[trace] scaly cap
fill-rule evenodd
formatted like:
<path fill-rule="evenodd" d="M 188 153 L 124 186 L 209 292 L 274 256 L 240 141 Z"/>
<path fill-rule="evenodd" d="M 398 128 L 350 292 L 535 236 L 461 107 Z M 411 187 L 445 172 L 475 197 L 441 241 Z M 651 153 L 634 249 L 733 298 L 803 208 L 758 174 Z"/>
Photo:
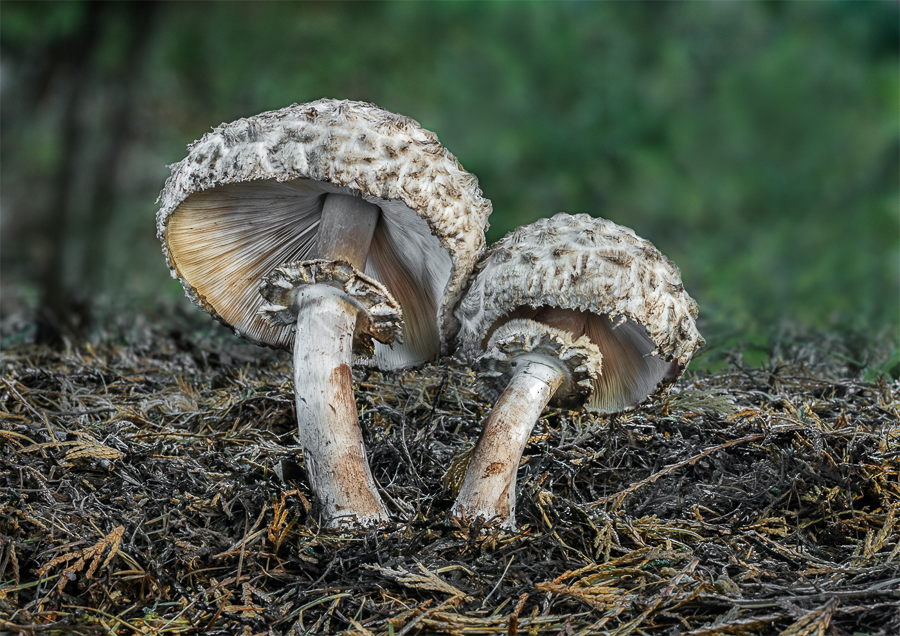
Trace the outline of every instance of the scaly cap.
<path fill-rule="evenodd" d="M 456 312 L 461 324 L 459 340 L 470 362 L 481 356 L 491 335 L 503 323 L 516 318 L 538 319 L 539 308 L 554 307 L 588 313 L 586 332 L 603 354 L 601 375 L 587 408 L 610 412 L 633 406 L 656 390 L 667 388 L 681 375 L 695 351 L 706 343 L 696 329 L 697 304 L 684 290 L 678 268 L 647 241 L 636 236 L 632 230 L 603 219 L 582 215 L 559 214 L 513 231 L 491 247 L 476 267 L 477 275 Z M 633 349 L 637 354 L 635 377 L 649 377 L 628 390 L 629 395 L 614 400 L 606 383 L 612 379 L 611 359 L 626 359 L 625 352 Z"/>
<path fill-rule="evenodd" d="M 403 345 L 376 345 L 375 363 L 384 368 L 400 368 L 420 363 L 434 356 L 459 329 L 452 312 L 469 273 L 484 249 L 484 231 L 492 206 L 479 190 L 476 177 L 464 171 L 454 156 L 441 146 L 436 136 L 409 119 L 367 103 L 324 99 L 223 124 L 189 146 L 189 156 L 172 167 L 172 173 L 160 195 L 156 229 L 172 275 L 181 281 L 190 300 L 241 336 L 257 344 L 289 349 L 294 345 L 290 327 L 270 325 L 257 314 L 264 301 L 257 291 L 263 277 L 277 266 L 310 257 L 324 193 L 357 194 L 382 208 L 365 273 L 382 282 L 402 305 L 406 321 Z"/>

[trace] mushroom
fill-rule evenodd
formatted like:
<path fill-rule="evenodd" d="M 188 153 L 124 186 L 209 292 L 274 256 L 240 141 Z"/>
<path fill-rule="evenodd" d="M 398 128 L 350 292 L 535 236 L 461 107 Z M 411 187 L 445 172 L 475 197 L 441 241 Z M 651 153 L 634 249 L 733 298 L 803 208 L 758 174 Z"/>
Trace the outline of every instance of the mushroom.
<path fill-rule="evenodd" d="M 484 231 L 492 206 L 482 195 L 475 178 L 417 122 L 367 103 L 323 99 L 223 124 L 189 146 L 189 155 L 174 166 L 161 194 L 156 228 L 171 272 L 196 305 L 252 343 L 294 351 L 294 381 L 301 446 L 313 490 L 330 525 L 379 523 L 388 517 L 367 463 L 353 395 L 351 365 L 358 362 L 387 370 L 407 368 L 436 358 L 459 328 L 452 310 L 474 265 L 484 249 Z"/>
<path fill-rule="evenodd" d="M 454 517 L 497 519 L 505 529 L 515 528 L 515 484 L 517 467 L 533 426 L 549 401 L 559 406 L 608 414 L 635 408 L 650 397 L 663 394 L 681 376 L 695 351 L 705 344 L 694 323 L 699 308 L 682 286 L 679 269 L 650 243 L 636 236 L 632 230 L 588 215 L 559 214 L 513 231 L 493 246 L 476 267 L 477 274 L 456 312 L 461 324 L 459 339 L 462 349 L 496 403 L 485 422 L 452 510 Z"/>

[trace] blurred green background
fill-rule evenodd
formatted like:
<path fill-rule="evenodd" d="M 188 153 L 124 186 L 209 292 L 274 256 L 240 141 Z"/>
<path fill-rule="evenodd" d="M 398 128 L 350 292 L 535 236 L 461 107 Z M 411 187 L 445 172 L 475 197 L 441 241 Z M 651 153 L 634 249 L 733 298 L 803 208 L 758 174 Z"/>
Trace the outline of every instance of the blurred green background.
<path fill-rule="evenodd" d="M 216 3 L 3 3 L 0 7 L 2 190 L 0 292 L 6 318 L 23 307 L 37 307 L 37 338 L 84 327 L 96 302 L 148 307 L 180 302 L 181 288 L 169 278 L 155 235 L 154 202 L 172 164 L 185 156 L 187 144 L 221 122 L 324 97 L 366 100 L 420 121 L 475 175 L 494 206 L 489 243 L 515 227 L 558 212 L 589 213 L 632 227 L 680 266 L 686 287 L 701 305 L 702 327 L 712 333 L 760 333 L 785 322 L 806 329 L 854 329 L 896 337 L 900 308 L 900 48 L 898 2 L 692 2 Z"/>

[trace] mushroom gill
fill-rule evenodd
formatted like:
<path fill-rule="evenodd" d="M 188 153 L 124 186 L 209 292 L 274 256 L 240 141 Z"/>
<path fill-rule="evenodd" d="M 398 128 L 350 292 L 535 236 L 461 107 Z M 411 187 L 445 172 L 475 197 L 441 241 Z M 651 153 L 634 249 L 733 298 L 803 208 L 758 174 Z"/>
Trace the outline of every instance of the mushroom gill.
<path fill-rule="evenodd" d="M 517 308 L 492 324 L 482 342 L 486 343 L 498 327 L 512 320 L 524 318 L 531 319 L 568 332 L 576 338 L 585 335 L 599 348 L 602 355 L 601 375 L 592 381 L 594 390 L 586 405 L 587 410 L 603 413 L 612 413 L 624 410 L 641 402 L 653 393 L 671 369 L 672 364 L 653 354 L 655 346 L 646 328 L 633 320 L 623 316 L 612 317 L 608 314 L 595 314 L 591 312 L 553 307 L 537 307 L 524 306 Z"/>
<path fill-rule="evenodd" d="M 195 193 L 183 202 L 169 220 L 166 240 L 170 258 L 181 279 L 191 280 L 198 298 L 238 332 L 254 340 L 271 342 L 276 347 L 289 348 L 293 337 L 289 328 L 271 326 L 256 314 L 263 301 L 258 292 L 259 282 L 279 264 L 305 258 L 314 244 L 322 206 L 323 191 L 318 183 L 299 180 L 287 183 L 268 181 L 233 184 Z"/>
<path fill-rule="evenodd" d="M 586 406 L 588 410 L 604 413 L 618 412 L 640 403 L 654 392 L 669 370 L 672 364 L 653 354 L 655 346 L 646 329 L 636 322 L 623 316 L 614 318 L 606 314 L 589 314 L 585 324 L 585 333 L 592 342 L 597 345 L 603 355 L 601 375 L 593 380 L 594 390 Z"/>

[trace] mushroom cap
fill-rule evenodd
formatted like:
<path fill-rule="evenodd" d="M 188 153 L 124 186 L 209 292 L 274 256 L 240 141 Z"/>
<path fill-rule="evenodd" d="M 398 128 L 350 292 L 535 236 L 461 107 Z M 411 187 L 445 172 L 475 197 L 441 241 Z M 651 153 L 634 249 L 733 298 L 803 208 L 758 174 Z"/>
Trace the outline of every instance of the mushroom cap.
<path fill-rule="evenodd" d="M 484 232 L 491 209 L 490 201 L 483 198 L 475 177 L 465 171 L 454 156 L 441 146 L 436 136 L 411 119 L 363 102 L 324 99 L 222 124 L 189 146 L 189 155 L 175 165 L 160 195 L 156 230 L 173 277 L 180 279 L 188 297 L 199 307 L 249 341 L 276 348 L 293 348 L 292 327 L 268 323 L 257 311 L 265 301 L 257 292 L 264 276 L 281 264 L 310 259 L 325 193 L 354 194 L 381 208 L 364 273 L 383 283 L 404 308 L 404 344 L 376 345 L 374 364 L 385 369 L 405 368 L 434 358 L 459 329 L 452 310 L 477 259 L 484 251 Z"/>
<path fill-rule="evenodd" d="M 587 405 L 588 410 L 611 412 L 632 408 L 655 392 L 665 390 L 681 376 L 695 351 L 706 344 L 694 325 L 699 305 L 684 291 L 678 267 L 647 241 L 636 236 L 631 229 L 585 214 L 575 215 L 559 214 L 513 231 L 491 247 L 476 267 L 476 276 L 456 312 L 461 324 L 458 340 L 467 358 L 473 363 L 486 351 L 489 339 L 502 323 L 519 318 L 534 318 L 540 309 L 549 307 L 584 312 L 589 316 L 587 333 L 603 353 L 601 379 L 594 381 L 594 393 Z M 636 349 L 644 377 L 627 397 L 609 402 L 598 393 L 603 389 L 602 375 L 610 375 L 609 363 L 614 357 L 605 345 L 614 340 L 613 348 L 623 346 Z"/>

